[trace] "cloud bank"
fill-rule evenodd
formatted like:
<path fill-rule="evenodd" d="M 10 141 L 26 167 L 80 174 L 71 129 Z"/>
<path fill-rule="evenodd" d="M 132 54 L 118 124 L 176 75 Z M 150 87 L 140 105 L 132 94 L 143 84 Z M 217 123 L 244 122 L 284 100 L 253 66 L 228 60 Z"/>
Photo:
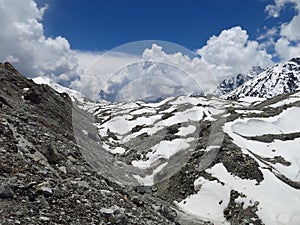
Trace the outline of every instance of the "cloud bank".
<path fill-rule="evenodd" d="M 44 76 L 50 77 L 56 81 L 62 82 L 68 82 L 78 76 L 77 71 L 78 64 L 77 59 L 74 53 L 70 48 L 70 44 L 65 38 L 61 37 L 50 38 L 45 36 L 42 21 L 44 13 L 47 8 L 47 6 L 39 8 L 34 0 L 0 0 L 0 25 L 1 29 L 0 40 L 0 61 L 10 61 L 25 75 L 29 77 Z"/>

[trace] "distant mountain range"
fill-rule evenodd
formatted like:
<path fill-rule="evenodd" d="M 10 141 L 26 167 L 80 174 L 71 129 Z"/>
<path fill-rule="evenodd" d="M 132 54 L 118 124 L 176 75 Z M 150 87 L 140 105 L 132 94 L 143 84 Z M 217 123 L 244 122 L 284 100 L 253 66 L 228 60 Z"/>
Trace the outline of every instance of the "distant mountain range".
<path fill-rule="evenodd" d="M 258 97 L 271 98 L 281 94 L 288 93 L 292 92 L 296 90 L 300 87 L 300 58 L 294 58 L 289 61 L 277 64 L 250 79 L 243 84 L 224 96 L 225 98 L 230 99 L 236 99 L 245 96 Z M 229 86 L 227 89 L 231 88 Z"/>
<path fill-rule="evenodd" d="M 106 101 L 111 102 L 118 101 L 118 97 L 120 100 L 128 99 L 128 94 L 133 97 L 132 101 L 140 99 L 146 102 L 158 102 L 166 98 L 173 96 L 187 95 L 204 96 L 203 92 L 196 91 L 196 88 L 188 85 L 180 86 L 180 81 L 184 76 L 184 74 L 177 74 L 174 79 L 177 81 L 177 87 L 170 83 L 161 85 L 162 89 L 158 84 L 150 86 L 147 83 L 146 79 L 154 79 L 153 73 L 156 77 L 158 74 L 172 81 L 171 74 L 176 74 L 175 69 L 164 64 L 152 64 L 149 62 L 146 68 L 144 64 L 139 64 L 131 66 L 115 75 L 117 82 L 111 81 L 108 86 L 99 92 L 99 98 Z M 228 99 L 236 99 L 240 97 L 246 96 L 270 98 L 284 93 L 288 93 L 296 90 L 300 85 L 300 58 L 294 58 L 290 60 L 291 61 L 279 63 L 267 69 L 258 66 L 254 67 L 248 72 L 243 74 L 239 74 L 233 77 L 228 78 L 220 82 L 219 86 L 215 93 Z M 132 86 L 131 82 L 138 76 L 142 76 L 141 83 L 136 83 Z M 173 90 L 170 92 L 165 92 L 165 90 Z M 188 84 L 193 84 L 190 80 Z M 119 77 L 122 77 L 121 82 L 120 81 Z M 125 89 L 125 95 L 122 93 Z M 141 93 L 146 94 L 143 97 Z M 149 99 L 148 96 L 154 96 Z"/>
<path fill-rule="evenodd" d="M 244 74 L 239 74 L 233 77 L 228 78 L 224 80 L 220 83 L 219 88 L 221 94 L 226 94 L 234 90 L 238 87 L 242 85 L 246 82 L 252 79 L 264 71 L 265 71 L 265 69 L 259 66 L 255 66 L 257 67 L 252 67 L 252 69 L 248 72 Z"/>

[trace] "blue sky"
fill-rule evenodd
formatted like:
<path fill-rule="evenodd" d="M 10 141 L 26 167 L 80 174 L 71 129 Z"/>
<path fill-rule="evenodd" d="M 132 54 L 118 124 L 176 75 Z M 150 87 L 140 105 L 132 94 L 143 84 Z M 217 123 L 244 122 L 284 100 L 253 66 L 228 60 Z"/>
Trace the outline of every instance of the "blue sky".
<path fill-rule="evenodd" d="M 168 41 L 177 43 L 191 49 L 197 49 L 204 45 L 211 36 L 219 34 L 223 30 L 236 26 L 240 26 L 248 31 L 249 39 L 255 39 L 264 31 L 264 27 L 270 28 L 290 20 L 294 14 L 291 7 L 286 7 L 280 18 L 267 18 L 265 11 L 266 5 L 270 4 L 274 1 L 260 0 L 211 0 L 207 1 L 199 0 L 188 0 L 184 1 L 174 0 L 166 0 L 162 1 L 156 0 L 149 1 L 133 0 L 123 1 L 115 0 L 107 1 L 91 0 L 84 2 L 81 0 L 54 0 L 48 1 L 42 0 L 41 4 L 48 3 L 49 7 L 44 17 L 45 35 L 54 37 L 60 35 L 66 37 L 73 48 L 83 50 L 104 50 L 111 49 L 125 43 L 135 41 L 153 39 Z"/>

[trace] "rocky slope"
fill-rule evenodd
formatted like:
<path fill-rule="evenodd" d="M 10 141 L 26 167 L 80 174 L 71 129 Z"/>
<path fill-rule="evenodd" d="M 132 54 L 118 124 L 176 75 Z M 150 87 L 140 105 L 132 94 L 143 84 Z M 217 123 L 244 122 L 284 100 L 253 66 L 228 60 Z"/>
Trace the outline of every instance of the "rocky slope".
<path fill-rule="evenodd" d="M 298 224 L 300 220 L 299 216 L 300 182 L 298 161 L 300 157 L 297 151 L 300 141 L 300 124 L 295 122 L 300 114 L 300 96 L 298 92 L 284 95 L 268 100 L 261 98 L 242 98 L 237 101 L 226 101 L 216 98 L 186 97 L 170 98 L 156 104 L 143 102 L 111 104 L 107 105 L 103 104 L 86 106 L 86 110 L 93 112 L 96 117 L 95 123 L 104 149 L 115 156 L 113 167 L 123 170 L 124 164 L 131 168 L 130 173 L 140 184 L 152 187 L 153 196 L 158 197 L 197 217 L 216 224 Z M 119 177 L 113 177 L 123 183 L 127 181 Z"/>
<path fill-rule="evenodd" d="M 171 216 L 173 212 L 168 205 L 136 192 L 114 182 L 100 174 L 85 161 L 75 140 L 72 122 L 72 101 L 66 93 L 59 93 L 46 85 L 38 85 L 22 76 L 8 63 L 0 64 L 0 181 L 0 224 L 140 224 L 175 224 L 176 218 Z"/>
<path fill-rule="evenodd" d="M 254 78 L 245 83 L 241 86 L 237 88 L 225 96 L 225 98 L 230 99 L 236 99 L 240 97 L 246 96 L 259 97 L 271 98 L 285 93 L 289 93 L 299 88 L 300 84 L 300 58 L 295 58 L 287 62 L 276 64 L 276 65 L 268 69 Z"/>

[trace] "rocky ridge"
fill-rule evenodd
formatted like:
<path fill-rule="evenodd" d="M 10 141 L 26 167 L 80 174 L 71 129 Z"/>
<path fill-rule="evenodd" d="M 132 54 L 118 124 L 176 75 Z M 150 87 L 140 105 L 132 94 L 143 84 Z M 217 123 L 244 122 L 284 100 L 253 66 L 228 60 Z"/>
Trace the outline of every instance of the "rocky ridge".
<path fill-rule="evenodd" d="M 244 96 L 258 97 L 271 98 L 283 94 L 292 92 L 298 89 L 300 85 L 300 58 L 294 58 L 289 61 L 277 64 L 271 67 L 260 74 L 224 96 L 225 98 L 230 99 L 237 99 Z"/>
<path fill-rule="evenodd" d="M 251 80 L 258 75 L 264 71 L 265 71 L 265 69 L 259 66 L 255 67 L 253 67 L 250 71 L 244 74 L 239 74 L 233 77 L 225 79 L 220 83 L 218 88 L 222 95 L 229 93 L 245 83 L 250 80 Z"/>

